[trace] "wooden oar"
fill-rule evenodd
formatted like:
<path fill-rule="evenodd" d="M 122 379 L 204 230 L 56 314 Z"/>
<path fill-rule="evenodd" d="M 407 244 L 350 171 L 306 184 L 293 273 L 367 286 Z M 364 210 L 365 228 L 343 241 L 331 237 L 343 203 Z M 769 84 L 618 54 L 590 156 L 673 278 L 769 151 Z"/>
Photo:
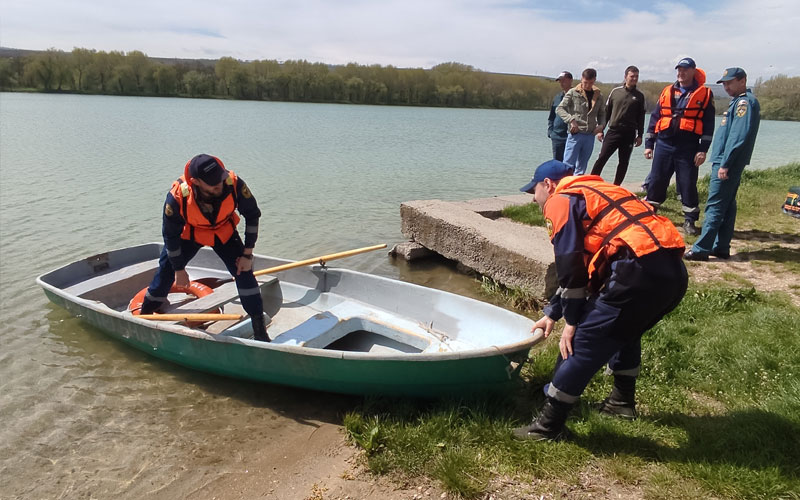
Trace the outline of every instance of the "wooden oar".
<path fill-rule="evenodd" d="M 321 256 L 291 263 L 277 266 L 254 272 L 255 276 L 275 273 L 308 265 L 317 264 L 323 265 L 328 261 L 347 257 L 380 249 L 386 248 L 386 243 L 377 245 L 350 250 Z"/>
<path fill-rule="evenodd" d="M 254 276 L 269 274 L 314 264 L 318 264 L 323 265 L 328 261 L 347 257 L 376 250 L 386 248 L 386 243 L 377 245 L 350 250 L 321 256 L 260 270 L 254 272 Z M 232 282 L 235 278 L 228 278 L 224 279 L 216 278 L 200 278 L 195 280 L 213 288 L 215 288 L 225 283 Z"/>
<path fill-rule="evenodd" d="M 237 320 L 241 320 L 244 315 L 236 314 L 204 313 L 188 313 L 184 314 L 176 313 L 168 313 L 164 314 L 156 314 L 138 315 L 137 318 L 159 321 L 199 321 L 203 322 L 212 321 Z"/>

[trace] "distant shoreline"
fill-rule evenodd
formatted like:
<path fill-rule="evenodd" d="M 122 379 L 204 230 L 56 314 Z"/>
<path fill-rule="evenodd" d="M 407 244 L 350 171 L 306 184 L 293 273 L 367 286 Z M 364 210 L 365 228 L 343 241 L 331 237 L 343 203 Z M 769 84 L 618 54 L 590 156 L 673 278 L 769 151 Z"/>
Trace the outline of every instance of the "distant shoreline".
<path fill-rule="evenodd" d="M 445 62 L 429 69 L 357 64 L 333 65 L 297 60 L 280 61 L 272 60 L 241 61 L 228 56 L 217 60 L 152 58 L 139 51 L 121 52 L 76 48 L 70 52 L 54 49 L 40 51 L 0 48 L 0 90 L 68 94 L 201 98 L 265 101 L 487 109 L 549 110 L 553 98 L 561 89 L 551 77 L 484 72 L 469 65 L 456 62 Z M 762 118 L 766 120 L 800 121 L 800 78 L 780 75 L 765 81 L 758 80 L 750 82 L 761 104 Z M 641 81 L 637 87 L 644 95 L 649 112 L 655 108 L 661 90 L 671 82 Z M 726 110 L 729 100 L 719 85 L 709 84 L 714 93 L 717 115 Z M 604 96 L 620 83 L 598 83 Z"/>

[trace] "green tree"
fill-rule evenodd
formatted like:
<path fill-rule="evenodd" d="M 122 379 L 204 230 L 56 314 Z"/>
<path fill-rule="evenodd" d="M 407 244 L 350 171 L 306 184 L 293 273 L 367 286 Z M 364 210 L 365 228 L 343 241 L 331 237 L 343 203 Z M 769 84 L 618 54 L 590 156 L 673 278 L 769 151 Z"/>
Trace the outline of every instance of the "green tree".
<path fill-rule="evenodd" d="M 82 91 L 86 89 L 86 85 L 87 75 L 94 61 L 95 51 L 84 48 L 75 47 L 72 52 L 72 64 L 74 84 L 75 90 Z"/>
<path fill-rule="evenodd" d="M 156 93 L 160 95 L 175 95 L 177 92 L 178 81 L 177 76 L 177 71 L 173 65 L 157 64 L 153 71 L 153 78 L 156 88 Z"/>
<path fill-rule="evenodd" d="M 240 65 L 239 61 L 231 57 L 222 57 L 217 62 L 215 66 L 215 74 L 223 86 L 226 96 L 230 96 L 234 74 Z"/>
<path fill-rule="evenodd" d="M 147 56 L 142 52 L 137 50 L 133 50 L 125 55 L 125 65 L 130 69 L 130 73 L 133 77 L 135 82 L 135 91 L 142 94 L 145 90 L 145 85 L 144 87 L 146 77 L 151 74 L 151 62 Z"/>

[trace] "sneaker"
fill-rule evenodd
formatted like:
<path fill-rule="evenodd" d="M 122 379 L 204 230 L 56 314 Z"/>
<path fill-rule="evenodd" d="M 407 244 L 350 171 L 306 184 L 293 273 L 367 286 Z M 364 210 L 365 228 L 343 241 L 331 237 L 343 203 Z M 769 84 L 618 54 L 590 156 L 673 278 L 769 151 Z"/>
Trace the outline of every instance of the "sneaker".
<path fill-rule="evenodd" d="M 708 261 L 709 259 L 708 254 L 702 253 L 697 253 L 690 250 L 684 254 L 684 259 L 691 261 Z"/>
<path fill-rule="evenodd" d="M 608 398 L 607 398 L 596 407 L 598 411 L 603 414 L 627 420 L 634 420 L 638 418 L 638 413 L 635 407 L 635 403 L 629 403 L 618 401 Z"/>
<path fill-rule="evenodd" d="M 688 235 L 696 236 L 700 234 L 700 229 L 695 226 L 694 222 L 686 220 L 683 225 L 683 229 L 685 234 Z"/>

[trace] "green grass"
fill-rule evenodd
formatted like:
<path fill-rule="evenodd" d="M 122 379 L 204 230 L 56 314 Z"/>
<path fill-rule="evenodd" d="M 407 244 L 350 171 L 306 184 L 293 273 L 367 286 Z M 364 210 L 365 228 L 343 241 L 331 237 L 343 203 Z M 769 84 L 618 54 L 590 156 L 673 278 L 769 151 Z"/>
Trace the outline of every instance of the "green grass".
<path fill-rule="evenodd" d="M 369 398 L 345 417 L 345 427 L 352 441 L 363 448 L 370 471 L 407 478 L 426 477 L 435 479 L 444 489 L 461 498 L 485 497 L 493 478 L 512 478 L 533 497 L 541 495 L 588 497 L 616 496 L 616 492 L 649 499 L 669 498 L 800 499 L 800 312 L 784 293 L 760 294 L 732 271 L 726 271 L 722 282 L 704 285 L 693 282 L 680 306 L 643 337 L 643 363 L 637 389 L 641 418 L 631 423 L 599 415 L 590 406 L 605 397 L 610 387 L 610 378 L 596 374 L 568 421 L 574 440 L 558 443 L 518 442 L 511 437 L 511 428 L 528 423 L 543 400 L 542 387 L 549 380 L 557 352 L 556 334 L 533 352 L 518 384 L 509 393 L 456 400 L 424 400 Z M 738 227 L 766 227 L 763 239 L 797 237 L 798 221 L 778 212 L 788 186 L 800 182 L 800 163 L 748 176 L 740 189 Z M 524 291 L 502 289 L 491 282 L 483 282 L 484 290 L 535 314 L 536 303 L 527 303 Z M 781 253 L 779 244 L 768 263 L 796 273 L 797 260 Z M 670 200 L 664 210 L 681 222 L 680 204 Z M 594 483 L 611 484 L 616 490 L 593 489 L 581 478 L 589 475 Z M 743 193 L 753 189 L 753 197 L 744 208 Z"/>
<path fill-rule="evenodd" d="M 502 212 L 502 216 L 523 223 L 535 226 L 545 226 L 544 219 L 541 211 L 539 207 L 535 202 L 523 205 L 514 205 L 506 207 Z"/>
<path fill-rule="evenodd" d="M 519 477 L 523 482 L 541 478 L 552 484 L 551 494 L 578 482 L 581 471 L 598 468 L 609 480 L 642 488 L 648 498 L 800 498 L 800 334 L 800 312 L 782 296 L 760 294 L 749 288 L 692 286 L 682 304 L 643 338 L 643 370 L 638 383 L 641 418 L 634 422 L 617 421 L 594 413 L 590 403 L 601 400 L 609 390 L 609 378 L 597 374 L 568 423 L 576 438 L 564 443 L 534 443 L 514 441 L 509 430 L 528 421 L 543 399 L 541 388 L 548 380 L 556 354 L 556 344 L 551 338 L 543 349 L 534 352 L 520 384 L 512 393 L 486 398 L 429 401 L 370 399 L 345 418 L 345 427 L 355 442 L 361 444 L 366 433 L 377 437 L 366 447 L 368 466 L 373 472 L 436 478 L 445 489 L 469 499 L 481 495 L 492 476 Z"/>

